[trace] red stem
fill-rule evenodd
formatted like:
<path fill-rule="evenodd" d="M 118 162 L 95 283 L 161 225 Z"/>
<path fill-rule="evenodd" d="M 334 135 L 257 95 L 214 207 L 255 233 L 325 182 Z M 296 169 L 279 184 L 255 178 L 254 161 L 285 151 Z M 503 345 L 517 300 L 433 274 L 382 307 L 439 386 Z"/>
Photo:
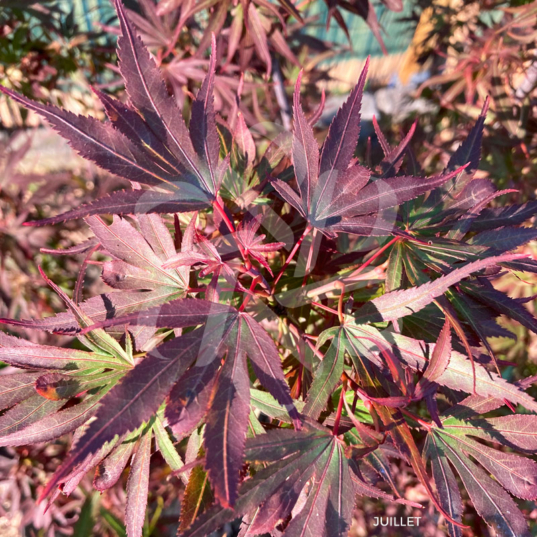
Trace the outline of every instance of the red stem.
<path fill-rule="evenodd" d="M 195 288 L 197 287 L 191 288 L 189 287 L 186 291 L 186 293 L 197 293 L 204 292 L 207 290 L 206 287 L 201 287 Z"/>
<path fill-rule="evenodd" d="M 392 245 L 399 240 L 399 237 L 395 237 L 376 252 L 369 260 L 364 263 L 359 267 L 352 273 L 345 278 L 348 279 L 358 275 L 359 274 L 376 259 L 387 249 Z"/>
<path fill-rule="evenodd" d="M 339 288 L 341 293 L 339 297 L 338 304 L 338 309 L 337 311 L 338 317 L 340 324 L 344 324 L 343 303 L 344 296 L 345 292 L 345 284 L 341 281 L 336 281 L 335 286 Z"/>
<path fill-rule="evenodd" d="M 308 346 L 312 351 L 321 361 L 324 359 L 324 355 L 321 352 L 312 342 L 307 339 L 305 341 Z"/>
<path fill-rule="evenodd" d="M 338 311 L 337 311 L 334 309 L 324 305 L 324 304 L 312 301 L 311 304 L 331 313 L 335 315 L 338 315 Z"/>
<path fill-rule="evenodd" d="M 409 411 L 408 411 L 403 408 L 398 409 L 405 415 L 412 419 L 424 427 L 429 431 L 432 429 L 432 425 L 429 423 L 423 420 L 414 414 Z"/>
<path fill-rule="evenodd" d="M 282 276 L 285 270 L 292 260 L 294 256 L 300 247 L 303 241 L 312 229 L 312 226 L 308 224 L 304 231 L 302 235 L 297 242 L 290 253 L 286 261 L 282 267 L 273 285 L 273 292 L 278 282 Z"/>
<path fill-rule="evenodd" d="M 86 270 L 88 264 L 90 264 L 90 257 L 101 247 L 100 242 L 90 250 L 86 256 L 79 270 L 79 274 L 76 283 L 73 295 L 73 301 L 76 305 L 79 303 L 82 289 Z"/>
<path fill-rule="evenodd" d="M 246 261 L 247 257 L 242 246 L 237 239 L 235 235 L 236 229 L 234 223 L 230 220 L 225 211 L 224 207 L 220 204 L 218 200 L 213 201 L 213 207 L 219 212 L 222 218 L 230 232 L 244 260 Z"/>
<path fill-rule="evenodd" d="M 239 309 L 240 312 L 244 311 L 244 310 L 246 306 L 249 302 L 256 286 L 259 281 L 260 277 L 254 277 L 252 281 L 249 290 L 251 294 L 247 294 L 244 299 Z"/>

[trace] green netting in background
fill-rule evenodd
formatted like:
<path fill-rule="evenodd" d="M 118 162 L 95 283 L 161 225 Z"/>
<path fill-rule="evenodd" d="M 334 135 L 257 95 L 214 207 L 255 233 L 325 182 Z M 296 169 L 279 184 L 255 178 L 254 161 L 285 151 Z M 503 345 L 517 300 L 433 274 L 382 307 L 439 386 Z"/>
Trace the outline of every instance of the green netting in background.
<path fill-rule="evenodd" d="M 95 30 L 94 22 L 99 22 L 103 24 L 108 24 L 116 20 L 116 15 L 111 0 L 60 0 L 58 4 L 64 12 L 69 12 L 73 11 L 74 17 L 74 21 L 78 26 L 82 32 L 86 32 Z"/>
<path fill-rule="evenodd" d="M 389 54 L 396 54 L 404 52 L 408 47 L 414 34 L 416 23 L 410 20 L 414 1 L 405 0 L 403 11 L 396 13 L 391 11 L 378 1 L 373 2 L 377 16 L 382 28 L 386 30 L 382 34 L 386 48 Z M 340 10 L 346 23 L 353 42 L 353 50 L 337 56 L 337 62 L 347 59 L 362 59 L 368 56 L 382 56 L 382 51 L 380 45 L 363 19 L 346 11 Z M 318 22 L 315 26 L 308 28 L 307 33 L 317 38 L 343 46 L 348 48 L 348 41 L 344 32 L 333 18 L 327 32 L 326 28 L 327 7 L 324 1 L 319 0 L 311 3 L 306 12 L 307 16 L 318 16 Z"/>
<path fill-rule="evenodd" d="M 380 24 L 384 29 L 383 38 L 389 54 L 397 54 L 405 51 L 410 43 L 415 29 L 415 24 L 409 20 L 411 15 L 414 2 L 405 0 L 403 12 L 398 13 L 392 12 L 379 2 L 374 2 L 375 8 Z M 60 4 L 67 10 L 74 9 L 74 19 L 82 31 L 92 30 L 94 22 L 108 23 L 115 20 L 115 13 L 110 0 L 61 0 Z M 346 22 L 354 44 L 354 50 L 338 56 L 338 61 L 350 58 L 364 58 L 369 55 L 374 56 L 382 56 L 382 50 L 366 23 L 360 17 L 342 10 L 343 16 Z M 319 0 L 310 3 L 306 10 L 307 16 L 318 16 L 318 23 L 307 29 L 308 33 L 316 38 L 332 42 L 342 46 L 349 46 L 345 34 L 333 19 L 327 33 L 325 26 L 327 7 L 325 1 Z M 131 7 L 135 7 L 133 0 L 125 2 Z"/>

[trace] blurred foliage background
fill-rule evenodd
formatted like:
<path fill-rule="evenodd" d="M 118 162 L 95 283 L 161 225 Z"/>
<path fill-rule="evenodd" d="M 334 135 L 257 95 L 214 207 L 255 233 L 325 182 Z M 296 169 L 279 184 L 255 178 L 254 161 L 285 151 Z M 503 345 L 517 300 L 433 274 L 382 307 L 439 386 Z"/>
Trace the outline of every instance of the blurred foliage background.
<path fill-rule="evenodd" d="M 216 88 L 216 108 L 231 124 L 239 109 L 257 134 L 259 143 L 290 127 L 290 94 L 300 68 L 304 68 L 305 106 L 314 111 L 325 89 L 327 98 L 321 124 L 326 125 L 357 77 L 366 56 L 372 55 L 371 77 L 364 100 L 362 137 L 363 159 L 380 150 L 371 123 L 374 115 L 394 143 L 419 119 L 412 145 L 427 174 L 442 169 L 490 97 L 480 175 L 491 179 L 502 189 L 517 189 L 492 203 L 520 202 L 535 198 L 537 183 L 537 2 L 486 0 L 422 0 L 344 1 L 296 0 L 292 2 L 258 1 L 131 0 L 125 2 L 140 35 L 152 51 L 175 98 L 185 109 L 204 77 L 208 61 L 206 51 L 212 30 L 229 45 L 221 49 Z M 39 318 L 64 309 L 39 278 L 39 264 L 54 281 L 68 289 L 74 288 L 81 259 L 76 253 L 54 257 L 46 252 L 80 243 L 88 232 L 80 221 L 47 228 L 22 227 L 28 216 L 46 218 L 123 186 L 122 181 L 83 161 L 54 133 L 36 118 L 0 97 L 0 317 Z M 76 113 L 105 117 L 91 91 L 92 86 L 125 98 L 115 70 L 116 15 L 109 0 L 0 0 L 0 83 L 15 88 L 33 98 L 58 104 Z M 35 448 L 0 448 L 0 536 L 106 535 L 123 537 L 124 480 L 100 497 L 91 492 L 90 482 L 83 481 L 72 497 L 60 499 L 47 511 L 35 502 L 40 489 L 61 460 L 67 444 L 60 442 Z M 167 466 L 162 462 L 153 466 L 145 536 L 175 535 L 179 504 L 173 481 L 166 480 Z M 537 339 L 522 327 L 504 323 L 518 338 L 490 340 L 497 357 L 522 367 L 506 368 L 505 375 L 516 381 L 516 370 L 526 376 L 537 374 Z M 403 515 L 395 505 L 389 513 L 379 501 L 364 499 L 350 534 L 358 536 L 371 535 L 371 517 Z M 535 313 L 536 277 L 524 286 L 517 275 L 508 274 L 500 284 L 513 297 L 527 296 L 527 307 Z M 405 472 L 398 474 L 399 485 L 409 491 L 407 498 L 418 502 L 427 498 L 420 486 Z M 93 295 L 104 291 L 98 268 L 88 268 L 85 286 Z M 413 513 L 424 521 L 414 535 L 442 535 L 424 513 Z M 52 344 L 54 335 L 29 331 L 24 337 Z M 489 535 L 489 530 L 475 519 L 475 535 Z M 536 529 L 537 509 L 529 504 L 527 509 Z M 230 525 L 221 534 L 234 535 L 236 529 Z M 535 258 L 537 244 L 525 247 Z M 376 528 L 378 535 L 389 535 L 387 528 Z"/>

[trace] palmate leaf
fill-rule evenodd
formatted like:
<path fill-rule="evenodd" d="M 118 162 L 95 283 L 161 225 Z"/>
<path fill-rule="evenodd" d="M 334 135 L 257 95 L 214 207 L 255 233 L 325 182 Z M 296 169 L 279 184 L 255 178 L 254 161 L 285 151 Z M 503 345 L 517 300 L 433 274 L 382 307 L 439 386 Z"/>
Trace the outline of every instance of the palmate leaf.
<path fill-rule="evenodd" d="M 304 415 L 317 419 L 326 406 L 327 400 L 340 380 L 344 369 L 344 358 L 347 354 L 353 361 L 360 353 L 360 338 L 366 338 L 363 332 L 356 331 L 352 325 L 346 324 L 338 328 L 328 329 L 320 334 L 317 345 L 322 346 L 327 339 L 332 338 L 331 343 L 323 358 L 315 370 L 315 375 L 302 411 Z M 382 365 L 381 359 L 372 353 L 368 353 L 367 358 L 378 367 Z M 269 409 L 267 415 L 272 415 Z M 386 344 L 385 348 L 390 347 Z"/>
<path fill-rule="evenodd" d="M 496 256 L 505 251 L 514 249 L 535 237 L 535 230 L 531 228 L 518 228 L 509 226 L 493 230 L 488 230 L 473 236 L 466 242 L 434 237 L 427 237 L 428 243 L 424 244 L 401 238 L 394 247 L 402 248 L 406 253 L 402 260 L 408 280 L 414 285 L 425 284 L 430 278 L 429 274 L 439 273 L 444 274 L 452 269 L 454 263 L 465 261 L 485 260 L 491 256 Z M 512 333 L 497 324 L 495 318 L 501 313 L 507 313 L 509 309 L 500 311 L 499 303 L 503 301 L 506 306 L 510 299 L 505 295 L 497 291 L 489 284 L 497 300 L 479 300 L 477 294 L 460 293 L 452 290 L 447 292 L 447 296 L 455 308 L 457 316 L 464 321 L 462 328 L 473 345 L 477 345 L 480 340 L 488 350 L 489 354 L 494 356 L 487 340 L 488 337 L 513 337 Z M 522 307 L 512 302 L 513 313 L 523 319 L 527 326 L 531 325 L 533 316 Z M 528 259 L 502 262 L 500 266 L 517 270 L 526 270 L 525 264 L 533 261 Z M 393 249 L 393 254 L 388 261 L 387 276 L 395 273 L 397 258 Z M 479 286 L 477 281 L 461 283 L 461 288 Z M 421 338 L 420 330 L 413 327 L 406 332 Z M 409 328 L 413 322 L 412 318 L 407 318 L 404 322 Z M 443 306 L 450 306 L 447 302 Z M 518 267 L 517 262 L 523 265 Z"/>
<path fill-rule="evenodd" d="M 379 178 L 368 184 L 372 172 L 352 160 L 360 132 L 360 114 L 361 102 L 368 66 L 367 61 L 357 84 L 333 120 L 319 158 L 319 149 L 311 126 L 304 116 L 300 102 L 300 92 L 301 74 L 297 80 L 294 95 L 294 128 L 292 150 L 293 163 L 299 195 L 280 179 L 273 179 L 272 184 L 280 196 L 291 205 L 315 228 L 329 234 L 344 232 L 362 235 L 385 235 L 398 231 L 394 226 L 383 221 L 379 214 L 382 210 L 390 208 L 417 197 L 443 184 L 449 179 L 460 173 L 464 166 L 452 172 L 426 180 L 422 178 L 409 176 L 401 177 Z"/>
<path fill-rule="evenodd" d="M 0 400 L 4 408 L 11 407 L 0 418 L 0 427 L 1 445 L 21 445 L 49 441 L 69 432 L 84 424 L 96 412 L 99 400 L 125 373 L 132 365 L 120 355 L 115 357 L 103 351 L 91 352 L 43 346 L 0 333 L 0 360 L 22 368 L 41 369 L 52 371 L 45 374 L 41 371 L 29 373 L 22 373 L 1 377 L 3 392 Z M 93 394 L 80 403 L 60 410 L 69 398 L 91 389 Z"/>
<path fill-rule="evenodd" d="M 177 328 L 201 324 L 212 318 L 214 324 L 205 327 L 205 332 L 210 335 L 214 325 L 218 330 L 221 336 L 241 323 L 241 342 L 251 361 L 252 368 L 260 381 L 274 396 L 283 405 L 288 405 L 288 412 L 294 412 L 294 407 L 288 393 L 288 388 L 283 376 L 280 359 L 275 345 L 271 338 L 261 326 L 247 313 L 239 313 L 233 307 L 198 299 L 180 299 L 156 308 L 128 316 L 115 318 L 104 321 L 94 326 L 105 327 L 125 324 L 148 325 L 158 327 Z M 209 360 L 197 365 L 207 365 Z M 298 415 L 294 414 L 295 420 Z"/>
<path fill-rule="evenodd" d="M 242 448 L 246 436 L 250 401 L 248 376 L 245 358 L 249 357 L 254 371 L 261 382 L 287 410 L 297 425 L 298 417 L 284 381 L 277 349 L 268 334 L 247 314 L 236 314 L 232 308 L 227 308 L 228 318 L 222 313 L 226 311 L 226 306 L 217 305 L 216 311 L 210 313 L 216 320 L 206 326 L 205 332 L 213 335 L 221 344 L 221 348 L 207 349 L 205 341 L 196 365 L 188 370 L 172 389 L 168 397 L 166 416 L 173 431 L 181 437 L 189 433 L 207 412 L 207 426 L 205 446 L 208 471 L 216 496 L 222 505 L 234 505 L 238 482 L 238 471 L 242 464 Z M 188 300 L 173 303 L 159 311 L 149 312 L 134 320 L 138 323 L 155 323 L 159 326 L 175 327 L 196 322 L 191 314 L 186 314 L 185 306 L 203 302 Z M 223 367 L 214 380 L 219 364 L 215 357 L 223 355 L 227 349 L 228 354 Z M 213 309 L 210 302 L 205 302 L 207 310 Z M 125 322 L 119 319 L 110 322 Z"/>
<path fill-rule="evenodd" d="M 130 288 L 140 289 L 152 289 L 158 287 L 173 287 L 184 288 L 188 285 L 176 271 L 163 268 L 163 259 L 151 247 L 144 236 L 125 220 L 115 216 L 113 222 L 109 227 L 99 216 L 89 216 L 86 221 L 106 252 L 115 258 L 139 270 L 128 270 L 124 264 L 120 266 L 120 284 L 131 279 L 135 281 Z M 103 279 L 113 285 L 113 275 L 109 273 L 114 265 L 105 265 L 103 272 Z"/>
<path fill-rule="evenodd" d="M 114 260 L 103 263 L 102 279 L 114 288 L 128 291 L 121 293 L 108 293 L 81 303 L 78 307 L 80 311 L 78 315 L 83 315 L 92 322 L 102 320 L 114 313 L 128 313 L 165 302 L 183 295 L 188 282 L 188 274 L 181 270 L 167 269 L 162 267 L 164 261 L 175 254 L 174 240 L 159 215 L 139 215 L 136 219 L 137 229 L 127 221 L 116 217 L 112 225 L 108 226 L 97 216 L 87 218 L 90 227 L 97 237 L 103 253 L 109 254 Z M 75 314 L 69 311 L 46 319 L 31 321 L 3 320 L 7 323 L 29 328 L 38 328 L 59 333 L 74 334 L 80 330 Z M 149 326 L 141 330 L 132 330 L 137 349 L 142 349 L 154 333 Z M 188 239 L 186 234 L 181 249 L 188 249 Z M 134 289 L 141 292 L 129 292 Z M 146 293 L 141 290 L 151 290 Z"/>
<path fill-rule="evenodd" d="M 119 69 L 125 81 L 127 92 L 133 105 L 157 137 L 168 149 L 185 171 L 208 196 L 215 195 L 218 187 L 214 177 L 209 178 L 200 161 L 201 154 L 195 151 L 195 147 L 174 99 L 168 94 L 160 71 L 141 40 L 134 31 L 121 2 L 116 0 L 115 5 L 119 18 L 122 35 L 118 42 Z M 208 124 L 207 131 L 211 135 L 216 133 L 214 114 L 205 121 L 214 125 L 214 132 L 209 132 L 213 127 Z M 212 74 L 204 88 L 207 97 L 213 82 Z M 206 142 L 196 139 L 195 143 L 198 150 Z M 194 136 L 206 134 L 201 131 L 194 131 Z M 203 94 L 201 101 L 206 101 Z"/>
<path fill-rule="evenodd" d="M 132 431 L 153 416 L 177 379 L 197 356 L 202 339 L 199 333 L 195 331 L 186 335 L 161 345 L 132 370 L 107 394 L 96 414 L 96 420 L 92 422 L 74 449 L 49 483 L 43 497 L 78 464 L 88 456 L 97 451 L 100 446 L 116 437 Z"/>
<path fill-rule="evenodd" d="M 264 468 L 258 470 L 254 477 L 244 482 L 239 489 L 239 495 L 233 511 L 218 506 L 210 508 L 182 533 L 183 537 L 204 537 L 217 528 L 241 515 L 247 515 L 250 524 L 247 535 L 253 535 L 265 532 L 279 520 L 285 520 L 290 514 L 306 484 L 314 475 L 304 506 L 290 521 L 282 535 L 309 535 L 346 536 L 349 530 L 355 494 L 384 493 L 364 482 L 353 460 L 346 458 L 342 444 L 327 429 L 308 426 L 300 432 L 280 429 L 246 440 L 245 457 L 248 461 L 269 464 Z"/>
<path fill-rule="evenodd" d="M 442 418 L 442 428 L 433 426 L 428 436 L 423 455 L 430 459 L 435 479 L 446 492 L 445 503 L 451 503 L 457 520 L 461 520 L 462 509 L 458 487 L 447 462 L 457 471 L 479 515 L 501 536 L 530 535 L 525 518 L 507 492 L 520 498 L 534 500 L 537 495 L 537 465 L 534 461 L 511 452 L 501 451 L 476 440 L 480 439 L 509 445 L 512 449 L 528 453 L 535 453 L 537 447 L 535 434 L 537 417 L 528 415 L 524 417 L 512 415 L 495 418 L 483 418 L 478 415 L 492 409 L 483 406 L 483 399 L 473 396 L 463 401 Z M 463 417 L 469 410 L 473 411 L 471 416 Z M 462 409 L 462 416 L 458 416 L 458 409 Z M 457 535 L 451 527 L 451 533 Z"/>
<path fill-rule="evenodd" d="M 104 124 L 93 118 L 79 116 L 53 106 L 40 104 L 1 86 L 0 90 L 27 108 L 43 116 L 80 154 L 108 171 L 135 182 L 154 187 L 162 187 L 166 192 L 149 192 L 141 190 L 130 192 L 117 192 L 112 195 L 53 218 L 29 223 L 29 225 L 44 225 L 95 214 L 142 214 L 160 212 L 184 212 L 207 207 L 215 198 L 227 167 L 225 159 L 219 166 L 219 145 L 213 101 L 216 49 L 214 37 L 209 72 L 193 105 L 190 132 L 187 128 L 175 101 L 168 93 L 160 71 L 144 45 L 131 26 L 121 2 L 117 0 L 115 4 L 118 13 L 122 35 L 118 42 L 119 69 L 124 79 L 133 109 L 97 91 L 112 123 Z"/>
<path fill-rule="evenodd" d="M 535 230 L 531 228 L 518 228 L 509 226 L 493 230 L 487 230 L 474 236 L 466 241 L 427 236 L 427 244 L 401 238 L 394 247 L 403 248 L 406 254 L 402 260 L 407 278 L 412 285 L 420 285 L 428 282 L 431 274 L 438 273 L 443 274 L 453 269 L 453 264 L 462 261 L 473 261 L 488 258 L 518 247 L 535 236 Z M 462 294 L 457 291 L 448 291 L 446 296 L 455 308 L 454 315 L 464 321 L 459 330 L 464 330 L 471 345 L 478 345 L 480 341 L 487 348 L 490 355 L 494 356 L 487 339 L 489 337 L 513 337 L 512 333 L 498 325 L 495 319 L 500 312 L 498 304 L 503 300 L 507 305 L 509 298 L 495 290 L 489 285 L 497 297 L 497 305 L 490 301 L 479 300 L 475 293 L 469 297 L 467 293 Z M 500 266 L 516 270 L 533 270 L 532 259 L 501 262 Z M 425 326 L 414 326 L 414 319 L 418 319 L 414 311 L 411 317 L 407 317 L 403 323 L 408 327 L 406 333 L 423 338 L 422 329 L 427 330 Z M 513 311 L 517 311 L 527 324 L 531 324 L 533 315 L 513 303 Z M 387 276 L 395 273 L 397 258 L 393 249 L 393 254 L 388 261 Z M 461 287 L 479 285 L 477 281 L 461 283 Z M 419 317 L 429 320 L 426 313 Z M 444 308 L 449 307 L 449 303 L 444 302 Z M 439 332 L 433 329 L 434 335 Z M 485 283 L 485 279 L 479 278 Z"/>
<path fill-rule="evenodd" d="M 45 117 L 50 124 L 57 130 L 59 134 L 68 139 L 72 147 L 84 157 L 95 162 L 106 170 L 130 180 L 153 186 L 161 186 L 171 191 L 176 189 L 175 184 L 178 180 L 179 174 L 163 168 L 152 160 L 143 148 L 135 144 L 125 136 L 110 125 L 104 124 L 93 118 L 79 116 L 50 105 L 41 105 L 0 85 L 1 91 L 26 107 Z"/>
<path fill-rule="evenodd" d="M 246 432 L 249 409 L 249 382 L 245 362 L 246 354 L 250 359 L 253 370 L 261 382 L 288 411 L 299 427 L 299 418 L 285 382 L 277 349 L 268 334 L 247 314 L 238 312 L 231 307 L 199 299 L 184 299 L 131 317 L 115 318 L 101 323 L 103 327 L 118 324 L 136 323 L 159 327 L 179 328 L 204 324 L 205 326 L 164 343 L 151 352 L 114 387 L 103 400 L 96 417 L 47 487 L 45 495 L 75 466 L 103 444 L 134 429 L 152 417 L 178 380 L 183 385 L 182 377 L 194 361 L 204 377 L 203 367 L 216 374 L 215 362 L 228 354 L 223 367 L 219 373 L 210 399 L 208 422 L 213 433 L 206 437 L 205 445 L 209 472 L 218 499 L 222 505 L 232 505 L 235 499 L 243 443 Z M 188 397 L 179 403 L 188 412 L 188 403 L 197 398 L 195 383 Z M 167 417 L 181 417 L 181 413 L 176 403 L 176 413 L 168 412 Z M 198 383 L 201 390 L 211 379 Z"/>
<path fill-rule="evenodd" d="M 236 236 L 238 241 L 243 247 L 245 253 L 253 258 L 272 274 L 270 266 L 265 259 L 264 254 L 277 251 L 286 245 L 282 242 L 268 243 L 262 242 L 265 237 L 264 234 L 258 235 L 256 234 L 262 222 L 262 214 L 245 218 L 238 226 Z"/>
<path fill-rule="evenodd" d="M 446 170 L 452 170 L 465 159 L 469 160 L 465 171 L 456 175 L 442 187 L 432 192 L 421 206 L 409 204 L 405 207 L 410 228 L 429 237 L 434 233 L 447 231 L 446 237 L 459 240 L 472 229 L 480 230 L 494 229 L 504 226 L 520 224 L 530 216 L 534 209 L 530 204 L 508 208 L 498 210 L 485 208 L 494 198 L 513 191 L 509 190 L 498 191 L 490 180 L 473 178 L 474 174 L 478 166 L 481 152 L 481 141 L 487 104 L 485 106 L 480 117 L 467 138 L 452 157 Z M 482 228 L 476 223 L 480 221 L 484 224 Z M 483 221 L 482 215 L 489 214 Z M 494 217 L 497 213 L 499 218 L 495 221 Z M 508 215 L 513 216 L 512 220 L 508 220 Z"/>

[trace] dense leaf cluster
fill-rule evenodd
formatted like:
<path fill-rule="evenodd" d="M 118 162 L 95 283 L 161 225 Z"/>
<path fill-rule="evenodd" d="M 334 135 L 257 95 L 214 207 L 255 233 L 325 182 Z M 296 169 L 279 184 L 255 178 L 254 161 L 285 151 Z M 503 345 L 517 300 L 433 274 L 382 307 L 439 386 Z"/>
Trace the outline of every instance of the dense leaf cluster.
<path fill-rule="evenodd" d="M 80 154 L 132 183 L 132 190 L 118 192 L 32 226 L 84 217 L 94 237 L 72 250 L 86 259 L 103 254 L 102 279 L 114 290 L 78 303 L 42 274 L 66 304 L 67 312 L 39 320 L 2 320 L 11 325 L 76 336 L 87 350 L 41 346 L 0 332 L 0 359 L 22 371 L 0 377 L 0 443 L 7 447 L 47 441 L 74 431 L 72 450 L 43 492 L 43 497 L 72 492 L 86 473 L 95 467 L 94 488 L 102 491 L 115 484 L 130 460 L 126 520 L 129 537 L 142 535 L 153 444 L 185 483 L 180 534 L 200 537 L 241 516 L 244 536 L 280 530 L 286 535 L 347 535 L 357 494 L 409 505 L 392 480 L 389 459 L 402 459 L 410 465 L 454 535 L 462 535 L 463 509 L 456 472 L 478 514 L 502 536 L 530 535 L 524 517 L 512 498 L 537 499 L 537 464 L 526 456 L 537 451 L 535 414 L 484 415 L 505 406 L 537 412 L 537 402 L 525 391 L 533 379 L 514 384 L 505 380 L 487 338 L 512 336 L 496 319 L 504 314 L 537 332 L 537 321 L 521 302 L 495 289 L 492 282 L 506 270 L 537 272 L 536 262 L 512 251 L 537 237 L 535 228 L 522 226 L 537 212 L 537 203 L 487 208 L 501 194 L 489 180 L 475 178 L 486 111 L 440 175 L 425 177 L 410 147 L 413 128 L 397 147 L 391 147 L 376 124 L 384 158 L 376 167 L 366 166 L 354 157 L 360 131 L 360 105 L 368 67 L 335 117 L 320 149 L 312 129 L 321 111 L 308 118 L 301 109 L 300 76 L 294 92 L 294 132 L 282 132 L 259 158 L 254 139 L 240 114 L 233 128 L 215 115 L 213 100 L 217 50 L 214 38 L 209 72 L 193 104 L 188 127 L 167 90 L 156 65 L 132 27 L 120 2 L 116 2 L 122 32 L 118 52 L 129 103 L 98 93 L 109 118 L 107 124 L 35 102 L 4 88 L 3 92 L 44 117 Z M 426 437 L 422 451 L 417 447 L 424 432 Z"/>

